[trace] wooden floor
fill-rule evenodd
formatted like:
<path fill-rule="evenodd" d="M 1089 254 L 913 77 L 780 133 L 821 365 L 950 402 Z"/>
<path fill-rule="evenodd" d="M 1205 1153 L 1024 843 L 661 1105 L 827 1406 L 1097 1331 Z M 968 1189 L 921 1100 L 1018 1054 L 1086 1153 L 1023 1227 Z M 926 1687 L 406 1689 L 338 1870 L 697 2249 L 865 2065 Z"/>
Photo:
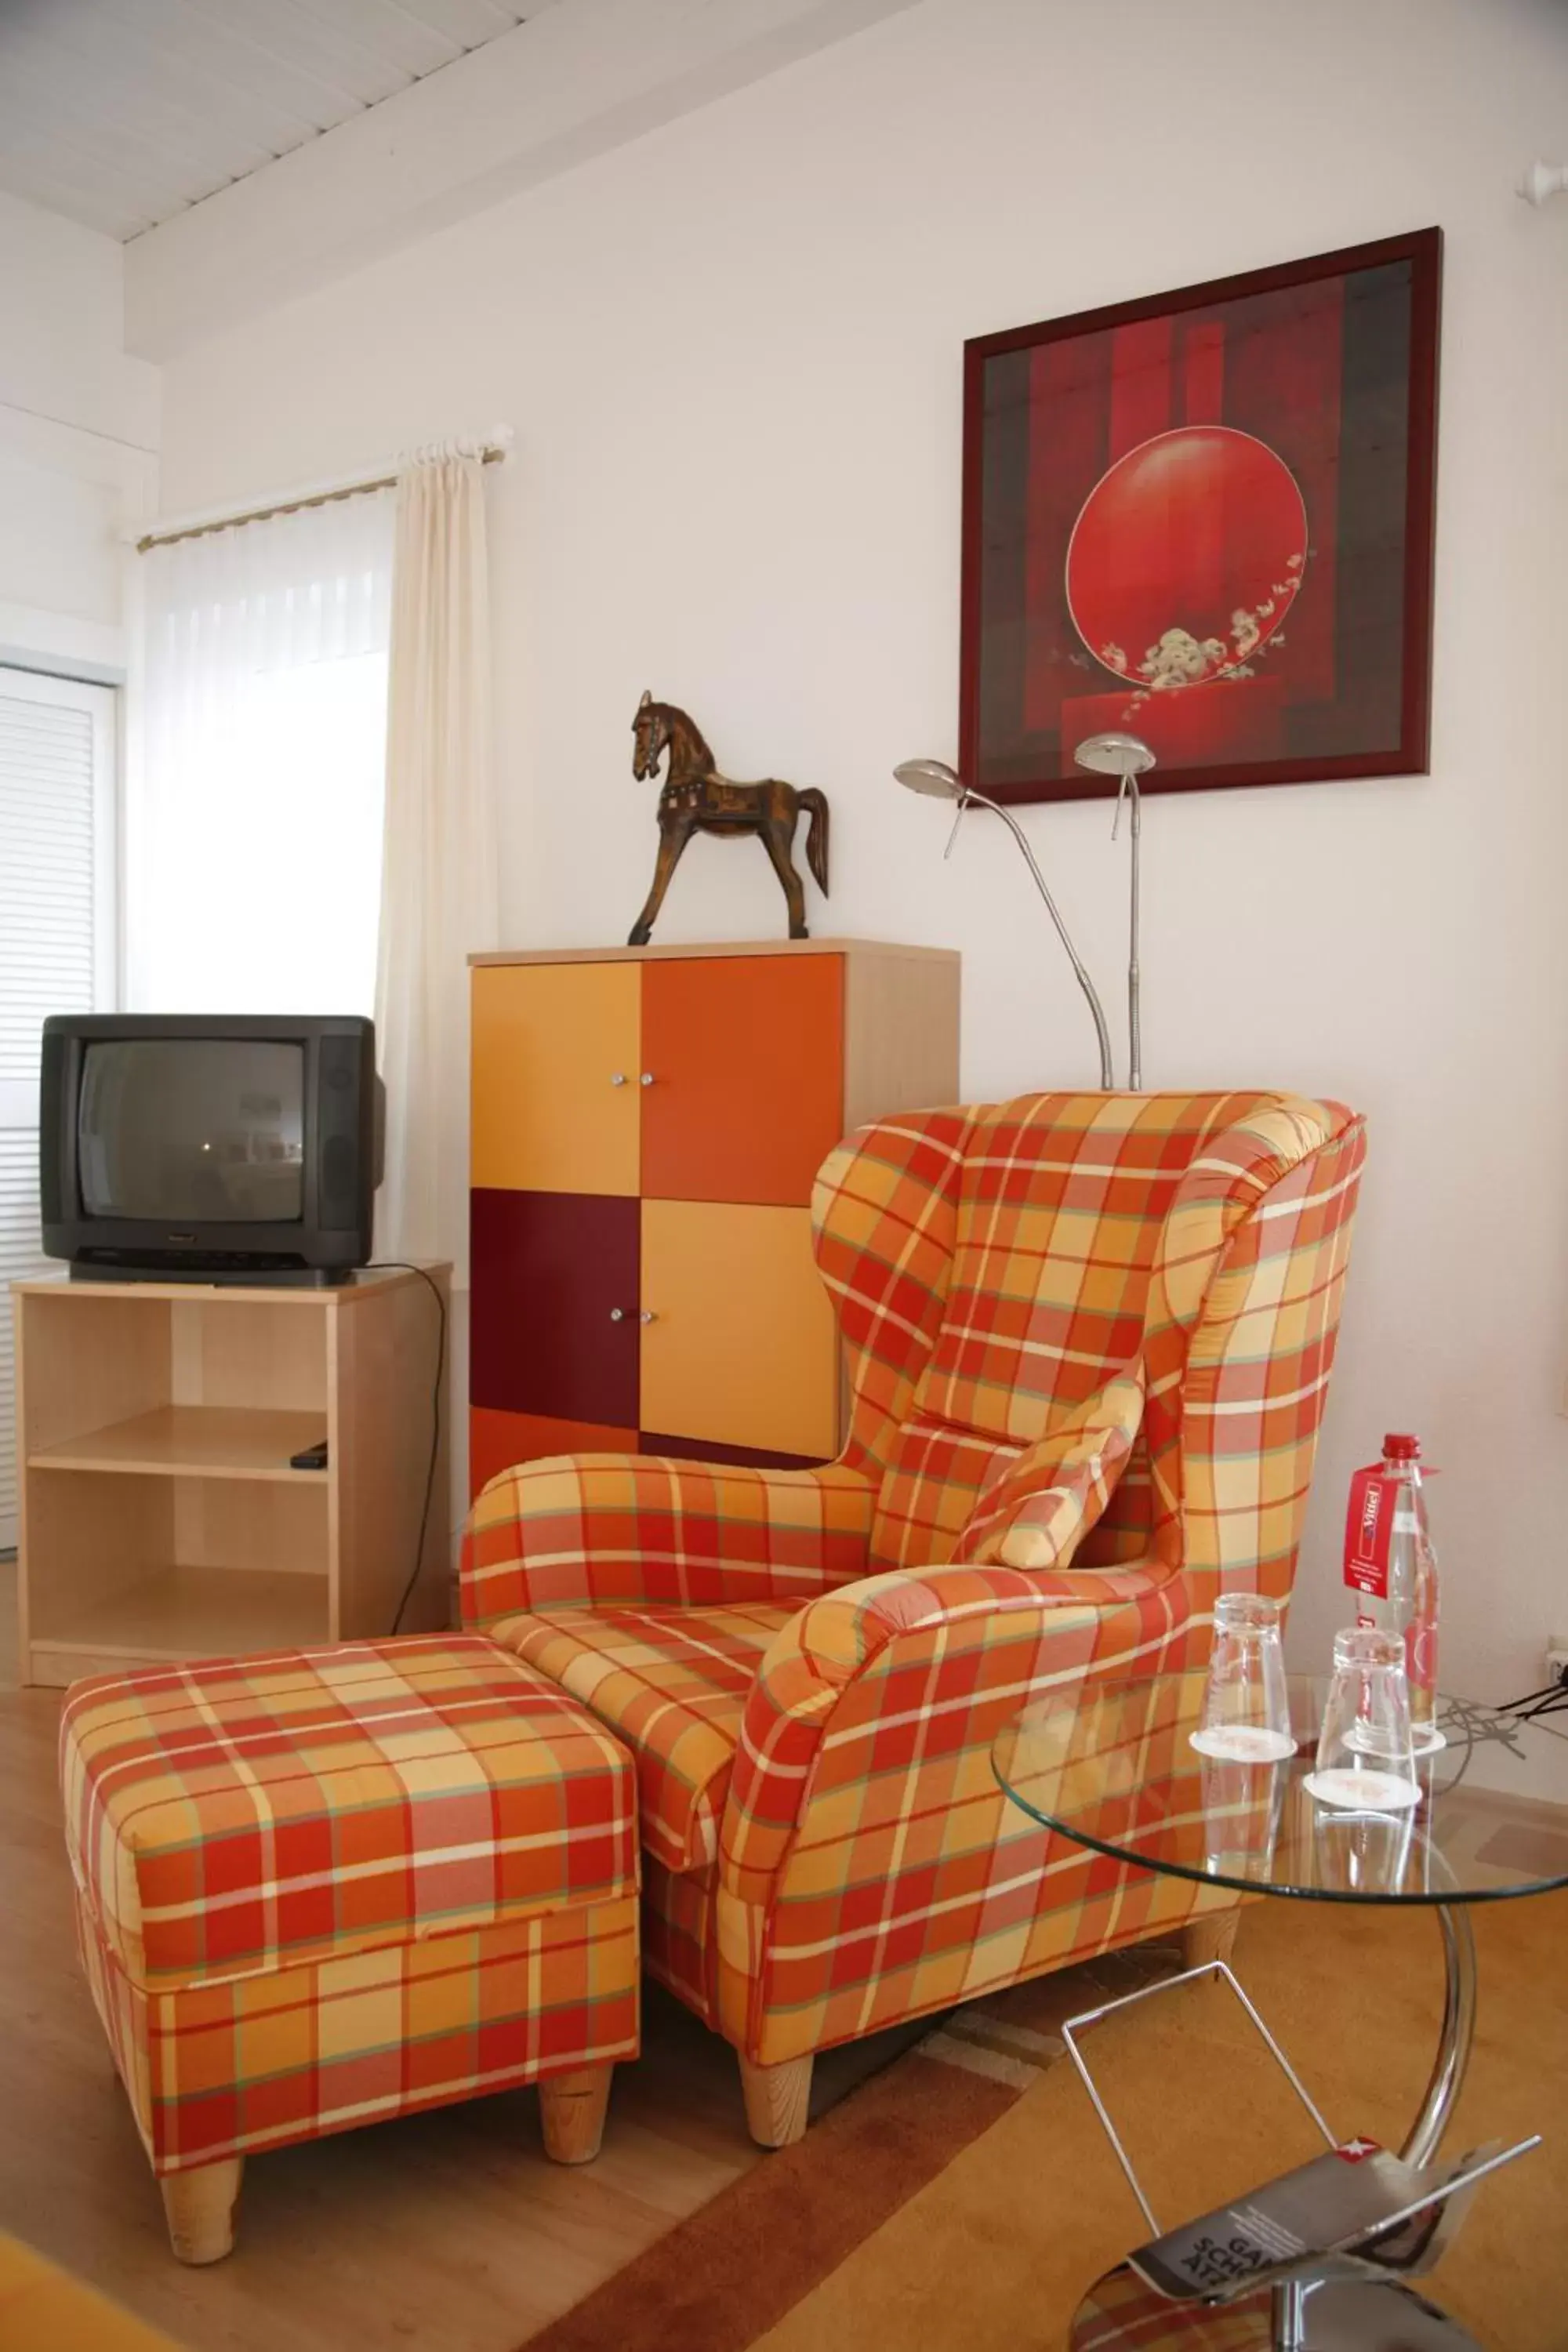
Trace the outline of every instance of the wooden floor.
<path fill-rule="evenodd" d="M 160 2200 L 75 1957 L 55 1768 L 57 1694 L 0 1689 L 0 2224 L 198 2352 L 374 2352 L 419 2345 L 448 2352 L 513 2352 L 535 2330 L 761 2158 L 746 2136 L 733 2054 L 668 1999 L 650 1997 L 642 2060 L 618 2071 L 603 2153 L 592 2167 L 567 2171 L 544 2159 L 533 2092 L 504 2094 L 247 2160 L 236 2254 L 208 2271 L 184 2270 L 169 2254 Z M 821 2063 L 819 2095 L 827 2102 L 890 2052 L 888 2037 Z M 12 1569 L 0 1566 L 0 1624 L 10 1641 Z M 0 1673 L 14 1686 L 13 1653 L 0 1656 Z"/>

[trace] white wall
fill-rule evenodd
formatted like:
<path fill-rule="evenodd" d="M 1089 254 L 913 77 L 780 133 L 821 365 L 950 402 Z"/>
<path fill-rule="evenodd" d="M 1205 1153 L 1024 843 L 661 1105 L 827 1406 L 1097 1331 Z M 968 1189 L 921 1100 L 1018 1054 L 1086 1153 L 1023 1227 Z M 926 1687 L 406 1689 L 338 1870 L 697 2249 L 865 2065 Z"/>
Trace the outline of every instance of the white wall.
<path fill-rule="evenodd" d="M 0 193 L 0 659 L 21 659 L 102 676 L 124 668 L 122 521 L 152 509 L 158 402 L 157 370 L 123 353 L 122 249 L 115 241 Z"/>
<path fill-rule="evenodd" d="M 1510 193 L 1530 158 L 1568 146 L 1568 19 L 1543 0 L 1266 0 L 1244 23 L 1220 2 L 927 0 L 925 5 L 179 360 L 166 373 L 164 505 L 176 509 L 317 475 L 420 438 L 510 418 L 521 442 L 492 489 L 507 928 L 517 943 L 616 942 L 639 905 L 654 851 L 653 792 L 629 777 L 630 721 L 642 688 L 692 708 L 728 770 L 824 784 L 834 801 L 834 893 L 818 929 L 955 943 L 965 954 L 964 1087 L 973 1096 L 1093 1078 L 1088 1020 L 1008 842 L 975 823 L 944 867 L 942 816 L 889 782 L 896 758 L 955 749 L 961 340 L 975 333 L 1436 222 L 1447 232 L 1433 776 L 1154 801 L 1146 814 L 1145 1074 L 1154 1085 L 1278 1084 L 1341 1095 L 1370 1112 L 1373 1137 L 1342 1356 L 1299 1591 L 1297 1641 L 1317 1646 L 1344 1612 L 1335 1585 L 1345 1479 L 1390 1425 L 1419 1429 L 1439 1464 L 1450 1677 L 1496 1696 L 1531 1684 L 1548 1627 L 1568 1627 L 1568 1427 L 1557 1413 L 1567 1357 L 1563 659 L 1560 642 L 1568 353 L 1568 202 L 1538 215 Z M 1026 819 L 1109 998 L 1121 965 L 1125 868 L 1101 807 L 1071 806 Z M 776 886 L 752 845 L 696 844 L 673 888 L 661 939 L 755 935 L 782 927 Z"/>

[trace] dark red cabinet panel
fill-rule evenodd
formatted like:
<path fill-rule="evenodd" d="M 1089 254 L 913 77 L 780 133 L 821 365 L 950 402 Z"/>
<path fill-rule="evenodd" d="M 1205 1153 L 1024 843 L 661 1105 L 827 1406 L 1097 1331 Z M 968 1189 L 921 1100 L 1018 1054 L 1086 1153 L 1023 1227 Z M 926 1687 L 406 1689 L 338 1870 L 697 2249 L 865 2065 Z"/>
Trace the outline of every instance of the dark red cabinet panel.
<path fill-rule="evenodd" d="M 778 1470 L 820 1467 L 823 1456 L 797 1454 L 719 1444 L 712 1441 L 650 1432 L 638 1432 L 636 1448 L 640 1454 Z"/>
<path fill-rule="evenodd" d="M 471 1192 L 471 1402 L 479 1406 L 633 1428 L 638 1423 L 640 1202 L 635 1197 L 482 1189 Z"/>

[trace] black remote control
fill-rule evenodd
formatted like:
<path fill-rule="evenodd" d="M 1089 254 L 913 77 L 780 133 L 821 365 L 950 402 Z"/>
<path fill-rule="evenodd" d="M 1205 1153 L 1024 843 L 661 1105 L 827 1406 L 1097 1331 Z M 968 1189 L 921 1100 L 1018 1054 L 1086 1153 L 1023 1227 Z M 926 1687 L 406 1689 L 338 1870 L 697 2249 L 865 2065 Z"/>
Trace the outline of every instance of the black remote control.
<path fill-rule="evenodd" d="M 289 1456 L 289 1466 L 298 1470 L 323 1470 L 328 1465 L 328 1441 L 324 1438 L 316 1444 Z"/>

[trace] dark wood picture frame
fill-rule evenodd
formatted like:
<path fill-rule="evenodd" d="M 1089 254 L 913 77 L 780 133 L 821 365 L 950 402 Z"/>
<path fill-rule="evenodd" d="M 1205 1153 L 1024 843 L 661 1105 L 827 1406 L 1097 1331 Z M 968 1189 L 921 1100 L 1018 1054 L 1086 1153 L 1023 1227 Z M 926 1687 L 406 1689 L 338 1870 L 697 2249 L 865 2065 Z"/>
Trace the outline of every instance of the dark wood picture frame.
<path fill-rule="evenodd" d="M 1427 772 L 1428 761 L 1442 234 L 1435 227 L 969 341 L 964 348 L 960 768 L 964 780 L 1004 803 L 1109 796 L 1117 781 L 1074 768 L 1073 744 L 1109 727 L 1148 735 L 1160 755 L 1144 790 L 1186 791 Z M 1182 621 L 1183 564 L 1201 541 L 1208 611 L 1244 581 L 1226 635 L 1204 640 L 1163 620 Z M 1120 609 L 1146 638 L 1091 644 L 1084 620 Z M 1210 662 L 1183 683 L 1150 666 Z M 1305 622 L 1293 654 L 1281 621 Z"/>

